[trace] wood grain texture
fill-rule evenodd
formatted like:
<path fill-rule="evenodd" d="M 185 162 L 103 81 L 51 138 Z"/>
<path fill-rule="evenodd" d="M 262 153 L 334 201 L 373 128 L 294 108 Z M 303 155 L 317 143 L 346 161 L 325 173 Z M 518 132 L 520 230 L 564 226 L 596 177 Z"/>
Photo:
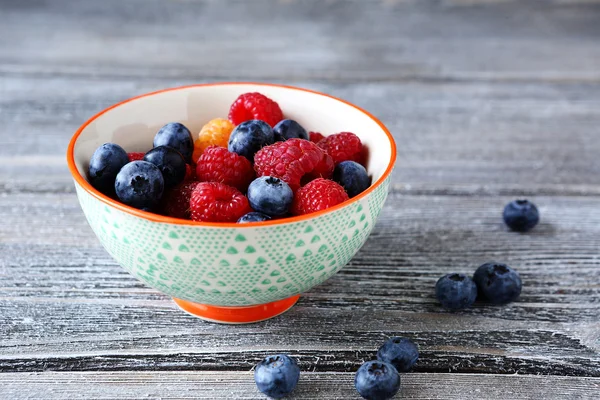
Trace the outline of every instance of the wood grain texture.
<path fill-rule="evenodd" d="M 0 197 L 0 212 L 8 217 L 0 232 L 2 239 L 0 290 L 0 312 L 6 322 L 0 329 L 0 371 L 83 370 L 144 370 L 201 369 L 247 370 L 268 353 L 283 351 L 296 355 L 307 369 L 319 371 L 352 371 L 371 356 L 386 337 L 399 334 L 413 338 L 421 347 L 421 358 L 415 370 L 425 372 L 446 371 L 600 376 L 600 296 L 597 249 L 599 199 L 592 197 L 537 197 L 544 220 L 530 236 L 508 232 L 500 221 L 499 211 L 508 198 L 460 196 L 423 196 L 391 195 L 369 240 L 349 265 L 326 283 L 304 294 L 297 306 L 280 318 L 249 326 L 233 327 L 207 324 L 179 312 L 171 300 L 133 279 L 106 254 L 92 234 L 72 194 L 44 194 L 43 201 L 35 202 L 39 195 L 21 193 Z M 436 304 L 432 289 L 438 277 L 455 270 L 471 274 L 480 263 L 490 259 L 501 259 L 518 269 L 526 285 L 520 300 L 505 307 L 481 305 L 459 313 L 446 313 Z M 26 228 L 45 216 L 46 225 L 35 232 Z"/>
<path fill-rule="evenodd" d="M 176 372 L 68 373 L 54 373 L 0 374 L 0 386 L 5 397 L 16 400 L 47 398 L 76 400 L 83 399 L 264 399 L 255 386 L 251 372 L 201 372 L 180 371 Z M 513 376 L 468 374 L 437 374 L 411 373 L 401 376 L 401 391 L 397 398 L 408 399 L 445 399 L 478 400 L 497 399 L 530 400 L 542 398 L 546 400 L 563 399 L 596 399 L 600 386 L 600 379 L 575 377 Z M 360 399 L 353 386 L 354 373 L 316 373 L 304 372 L 290 399 L 312 399 L 339 400 Z M 81 386 L 86 388 L 85 394 L 81 390 Z"/>
<path fill-rule="evenodd" d="M 393 177 L 392 190 L 410 194 L 535 195 L 550 194 L 573 195 L 600 195 L 600 164 L 598 140 L 600 121 L 600 85 L 564 84 L 449 83 L 441 84 L 406 83 L 327 84 L 306 82 L 303 86 L 326 92 L 353 102 L 379 116 L 394 134 L 398 145 L 398 165 Z M 35 79 L 0 77 L 0 115 L 0 124 L 3 128 L 0 134 L 0 190 L 7 192 L 73 192 L 73 186 L 64 161 L 64 152 L 71 136 L 85 120 L 103 108 L 126 98 L 165 87 L 195 82 L 183 80 L 139 80 L 127 82 L 112 79 L 72 78 L 41 78 Z"/>
<path fill-rule="evenodd" d="M 2 0 L 0 24 L 4 33 L 0 50 L 0 72 L 18 76 L 58 75 L 132 78 L 149 77 L 200 79 L 283 79 L 289 82 L 306 79 L 350 81 L 445 80 L 581 81 L 600 82 L 600 48 L 596 45 L 600 27 L 597 23 L 600 13 L 600 4 L 583 2 L 451 1 L 330 0 L 326 1 L 286 0 L 231 1 L 189 0 L 174 1 L 144 0 L 85 2 L 75 0 L 41 1 Z"/>
<path fill-rule="evenodd" d="M 310 1 L 110 0 L 99 2 L 27 0 L 0 0 L 0 395 L 0 399 L 51 398 L 260 398 L 249 371 L 268 353 L 286 352 L 298 357 L 304 375 L 295 398 L 357 398 L 352 385 L 353 373 L 391 335 L 408 336 L 420 345 L 421 355 L 413 373 L 403 375 L 402 398 L 513 399 L 596 398 L 600 384 L 600 142 L 599 1 L 532 2 L 483 0 L 346 0 Z M 179 311 L 169 298 L 139 283 L 114 262 L 97 241 L 80 210 L 63 157 L 69 137 L 89 116 L 125 98 L 162 88 L 218 80 L 255 80 L 296 84 L 344 98 L 372 112 L 390 128 L 398 144 L 398 167 L 393 176 L 390 197 L 370 239 L 348 266 L 324 284 L 306 293 L 292 310 L 277 319 L 246 326 L 224 326 L 204 323 Z M 480 305 L 454 314 L 440 309 L 431 290 L 438 277 L 452 271 L 472 273 L 479 264 L 492 259 L 507 262 L 519 271 L 526 286 L 519 301 L 506 306 Z M 527 236 L 508 232 L 499 218 L 503 204 L 516 196 L 528 196 L 540 206 L 543 222 Z"/>

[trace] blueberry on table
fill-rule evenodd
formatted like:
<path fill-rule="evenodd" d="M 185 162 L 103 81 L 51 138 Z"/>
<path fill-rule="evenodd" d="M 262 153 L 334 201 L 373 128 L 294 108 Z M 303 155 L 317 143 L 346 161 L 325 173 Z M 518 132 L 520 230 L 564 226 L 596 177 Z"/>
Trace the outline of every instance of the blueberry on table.
<path fill-rule="evenodd" d="M 251 212 L 244 215 L 238 219 L 237 223 L 246 223 L 253 222 L 266 221 L 271 220 L 271 217 L 265 214 L 258 212 Z"/>
<path fill-rule="evenodd" d="M 515 300 L 520 295 L 522 288 L 522 282 L 518 272 L 507 265 L 500 263 L 490 262 L 482 265 L 476 270 L 473 279 L 477 285 L 480 295 L 492 303 L 499 304 L 507 303 Z"/>
<path fill-rule="evenodd" d="M 153 147 L 166 146 L 171 147 L 180 152 L 186 162 L 190 164 L 193 151 L 193 141 L 191 133 L 183 124 L 176 122 L 172 122 L 163 126 L 157 133 L 154 138 Z"/>
<path fill-rule="evenodd" d="M 309 136 L 306 130 L 297 122 L 293 120 L 289 119 L 284 119 L 278 123 L 273 127 L 274 137 L 275 141 L 284 141 L 288 139 L 295 138 L 309 140 Z"/>
<path fill-rule="evenodd" d="M 263 121 L 257 120 L 250 120 L 241 123 L 234 129 L 230 136 L 228 143 L 228 150 L 245 157 L 253 163 L 254 158 L 254 154 L 260 150 L 263 147 L 274 143 L 274 134 L 272 129 L 268 124 Z"/>
<path fill-rule="evenodd" d="M 514 200 L 506 205 L 503 211 L 503 218 L 505 223 L 511 230 L 519 232 L 525 232 L 530 230 L 538 224 L 539 220 L 539 213 L 537 208 L 534 204 L 527 200 Z"/>
<path fill-rule="evenodd" d="M 371 184 L 371 180 L 365 168 L 360 164 L 354 161 L 343 161 L 335 167 L 333 175 L 333 180 L 339 183 L 346 191 L 351 199 L 368 188 Z"/>
<path fill-rule="evenodd" d="M 117 144 L 111 143 L 105 143 L 96 149 L 91 158 L 88 170 L 89 180 L 91 185 L 102 193 L 110 196 L 114 194 L 115 179 L 122 167 L 130 161 L 125 150 Z"/>
<path fill-rule="evenodd" d="M 279 178 L 267 176 L 263 176 L 256 179 L 249 185 L 247 195 L 251 207 L 256 211 L 271 216 L 282 216 L 288 213 L 293 201 L 294 197 L 293 191 L 288 184 Z"/>
<path fill-rule="evenodd" d="M 412 368 L 418 359 L 419 354 L 417 345 L 409 339 L 400 337 L 392 337 L 385 342 L 378 350 L 377 355 L 378 360 L 391 364 L 400 372 L 407 372 Z"/>
<path fill-rule="evenodd" d="M 257 364 L 254 372 L 254 376 L 257 387 L 263 394 L 276 399 L 283 398 L 294 390 L 299 380 L 300 370 L 295 359 L 284 354 L 279 354 L 267 357 Z"/>
<path fill-rule="evenodd" d="M 380 361 L 370 361 L 363 364 L 358 370 L 355 376 L 355 387 L 358 392 L 364 399 L 371 400 L 385 400 L 390 399 L 400 390 L 400 378 L 398 373 L 394 366 L 388 363 Z"/>
<path fill-rule="evenodd" d="M 165 187 L 168 188 L 172 187 L 180 183 L 184 180 L 186 173 L 186 163 L 180 152 L 169 146 L 159 146 L 152 149 L 145 154 L 143 160 L 151 163 L 157 166 L 163 175 Z"/>
<path fill-rule="evenodd" d="M 159 202 L 163 193 L 164 187 L 164 181 L 163 176 L 158 167 L 151 163 L 146 161 L 134 161 L 125 165 L 117 175 L 115 182 L 115 189 L 117 196 L 121 202 L 130 206 L 141 209 L 153 209 Z"/>
<path fill-rule="evenodd" d="M 452 310 L 457 310 L 470 307 L 475 301 L 477 297 L 477 286 L 471 278 L 463 274 L 451 273 L 440 278 L 437 282 L 435 288 L 435 294 L 437 299 L 444 308 Z"/>

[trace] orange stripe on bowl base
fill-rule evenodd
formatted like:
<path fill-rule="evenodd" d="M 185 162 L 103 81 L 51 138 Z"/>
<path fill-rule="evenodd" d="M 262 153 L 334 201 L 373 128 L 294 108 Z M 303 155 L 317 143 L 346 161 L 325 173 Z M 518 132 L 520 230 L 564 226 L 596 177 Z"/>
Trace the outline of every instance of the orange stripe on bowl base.
<path fill-rule="evenodd" d="M 292 297 L 269 303 L 250 306 L 236 307 L 223 307 L 196 303 L 180 299 L 173 298 L 174 302 L 183 310 L 192 315 L 207 321 L 228 324 L 241 324 L 257 322 L 272 318 L 281 314 L 290 309 L 298 300 L 301 295 L 297 295 Z"/>

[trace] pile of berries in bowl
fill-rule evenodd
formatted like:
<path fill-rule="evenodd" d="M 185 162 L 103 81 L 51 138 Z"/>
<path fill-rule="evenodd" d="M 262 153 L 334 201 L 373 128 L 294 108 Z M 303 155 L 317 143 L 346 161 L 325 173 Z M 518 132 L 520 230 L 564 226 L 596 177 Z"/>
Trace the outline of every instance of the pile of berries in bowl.
<path fill-rule="evenodd" d="M 236 323 L 251 322 L 275 316 L 293 305 L 301 293 L 326 280 L 344 266 L 366 241 L 383 206 L 396 156 L 393 138 L 384 126 L 370 114 L 342 100 L 308 90 L 278 85 L 227 83 L 182 87 L 143 95 L 108 108 L 86 122 L 71 139 L 67 157 L 79 200 L 88 222 L 108 252 L 127 270 L 142 281 L 168 295 L 184 310 L 207 320 Z"/>
<path fill-rule="evenodd" d="M 248 223 L 313 213 L 338 205 L 361 193 L 370 186 L 371 180 L 363 164 L 366 157 L 366 149 L 357 135 L 351 132 L 339 132 L 326 137 L 316 132 L 309 133 L 295 120 L 285 119 L 278 103 L 259 93 L 246 93 L 239 96 L 231 106 L 228 119 L 216 118 L 205 124 L 197 135 L 193 135 L 187 127 L 178 122 L 170 122 L 159 129 L 153 140 L 153 147 L 144 153 L 129 152 L 114 143 L 106 143 L 97 148 L 90 160 L 88 174 L 91 185 L 104 194 L 115 198 L 128 206 L 173 217 L 206 222 L 229 222 Z"/>

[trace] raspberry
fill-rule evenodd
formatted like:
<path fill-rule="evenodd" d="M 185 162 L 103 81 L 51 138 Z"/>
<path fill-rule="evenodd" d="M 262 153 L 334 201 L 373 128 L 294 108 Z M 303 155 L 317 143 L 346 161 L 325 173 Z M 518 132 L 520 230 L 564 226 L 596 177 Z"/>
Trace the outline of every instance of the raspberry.
<path fill-rule="evenodd" d="M 230 121 L 225 119 L 218 118 L 210 121 L 202 127 L 198 137 L 194 142 L 194 150 L 192 155 L 192 159 L 195 163 L 208 146 L 214 145 L 226 148 L 228 144 L 229 137 L 235 126 Z"/>
<path fill-rule="evenodd" d="M 319 176 L 331 176 L 333 169 L 333 163 L 326 153 L 315 144 L 309 141 L 301 139 L 290 139 L 283 142 L 278 142 L 274 144 L 263 148 L 257 152 L 254 159 L 255 163 L 255 170 L 259 176 L 271 176 L 279 178 L 286 182 L 291 187 L 293 191 L 297 190 L 303 182 Z"/>
<path fill-rule="evenodd" d="M 196 165 L 194 164 L 186 164 L 186 170 L 184 180 L 184 182 L 197 181 L 196 172 Z"/>
<path fill-rule="evenodd" d="M 169 190 L 163 198 L 162 201 L 162 206 L 165 215 L 177 218 L 190 219 L 190 199 L 193 191 L 200 182 L 183 182 Z"/>
<path fill-rule="evenodd" d="M 191 194 L 190 205 L 190 211 L 191 219 L 195 221 L 216 222 L 235 222 L 244 215 L 252 211 L 247 198 L 243 194 L 233 187 L 217 182 L 201 182 L 196 187 Z"/>
<path fill-rule="evenodd" d="M 328 179 L 332 177 L 335 166 L 333 159 L 330 155 L 323 151 L 323 156 L 321 160 L 317 165 L 313 171 L 313 172 L 308 175 L 306 182 L 319 178 L 323 178 Z"/>
<path fill-rule="evenodd" d="M 312 213 L 329 208 L 348 200 L 348 196 L 343 187 L 333 181 L 325 179 L 319 178 L 310 182 L 298 190 L 294 198 L 291 211 L 295 215 L 302 215 Z"/>
<path fill-rule="evenodd" d="M 200 181 L 213 182 L 219 182 L 236 188 L 241 191 L 246 191 L 249 185 L 255 177 L 255 175 L 252 165 L 248 159 L 235 153 L 229 151 L 225 148 L 216 146 L 212 146 L 207 148 L 198 160 L 196 171 L 196 175 Z"/>
<path fill-rule="evenodd" d="M 127 154 L 129 161 L 130 162 L 140 160 L 144 159 L 145 153 L 141 152 L 130 152 L 132 153 L 127 153 Z"/>
<path fill-rule="evenodd" d="M 318 143 L 323 139 L 325 138 L 325 136 L 318 132 L 309 132 L 309 139 L 311 142 Z"/>
<path fill-rule="evenodd" d="M 333 159 L 336 165 L 344 161 L 354 161 L 362 164 L 362 157 L 363 147 L 360 138 L 351 132 L 343 132 L 332 135 L 326 137 L 318 143 L 318 146 L 325 150 Z"/>
<path fill-rule="evenodd" d="M 254 119 L 264 121 L 273 127 L 280 121 L 283 119 L 283 114 L 278 104 L 260 93 L 255 92 L 253 93 L 246 93 L 239 96 L 231 106 L 228 118 L 233 124 L 238 125 L 243 122 Z"/>

